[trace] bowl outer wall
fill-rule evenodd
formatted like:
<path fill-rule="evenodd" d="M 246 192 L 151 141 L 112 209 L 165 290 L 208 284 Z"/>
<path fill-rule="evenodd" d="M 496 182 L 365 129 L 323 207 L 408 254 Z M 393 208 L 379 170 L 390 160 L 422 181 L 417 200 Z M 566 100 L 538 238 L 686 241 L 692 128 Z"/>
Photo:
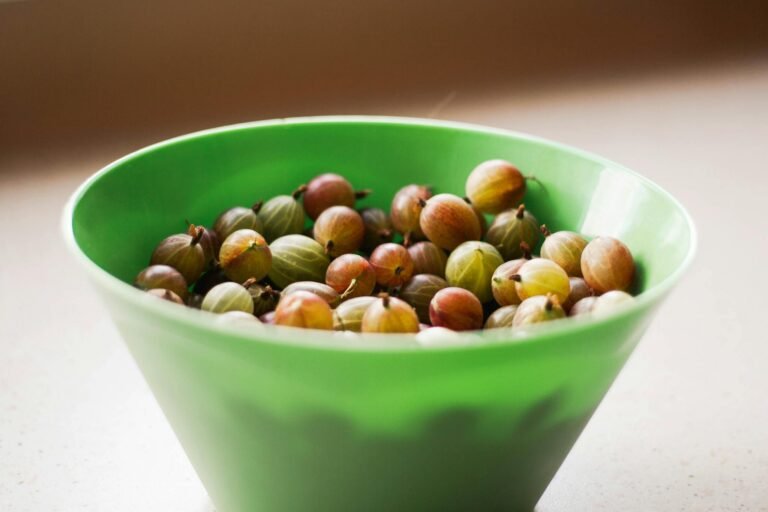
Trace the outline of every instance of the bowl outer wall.
<path fill-rule="evenodd" d="M 76 244 L 72 216 L 76 204 L 95 177 L 76 194 L 64 218 L 67 237 L 105 301 L 119 329 L 219 510 L 466 510 L 470 508 L 496 510 L 531 510 L 648 324 L 652 314 L 692 256 L 696 238 L 689 221 L 690 249 L 675 271 L 642 294 L 631 308 L 603 320 L 565 322 L 506 340 L 497 333 L 432 350 L 421 350 L 409 341 L 378 338 L 354 340 L 290 329 L 237 330 L 211 322 L 207 315 L 162 303 L 126 286 L 93 263 Z M 297 123 L 423 123 L 413 120 L 370 118 L 323 118 L 248 124 L 204 133 Z M 422 122 L 428 125 L 479 131 L 538 141 L 529 137 L 450 123 Z M 102 172 L 130 161 L 131 155 Z"/>

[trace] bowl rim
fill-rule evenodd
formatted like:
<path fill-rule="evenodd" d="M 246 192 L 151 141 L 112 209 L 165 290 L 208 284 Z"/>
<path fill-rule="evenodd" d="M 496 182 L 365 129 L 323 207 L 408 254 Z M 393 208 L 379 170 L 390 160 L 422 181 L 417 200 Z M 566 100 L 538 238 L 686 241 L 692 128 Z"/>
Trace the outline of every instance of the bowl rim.
<path fill-rule="evenodd" d="M 581 332 L 609 323 L 618 322 L 662 300 L 676 284 L 691 265 L 697 249 L 698 237 L 694 222 L 685 207 L 671 194 L 651 180 L 625 166 L 590 152 L 544 138 L 517 131 L 461 122 L 409 117 L 358 115 L 328 115 L 284 118 L 238 123 L 188 133 L 151 144 L 129 153 L 106 165 L 82 182 L 69 198 L 63 210 L 62 229 L 67 248 L 91 278 L 105 289 L 149 314 L 156 314 L 167 320 L 184 323 L 213 335 L 224 335 L 241 341 L 327 350 L 388 352 L 409 351 L 426 352 L 460 350 L 477 350 L 502 345 L 541 344 L 549 340 L 553 341 L 564 334 Z M 597 162 L 611 168 L 631 175 L 668 200 L 681 212 L 690 234 L 689 248 L 680 265 L 665 279 L 637 296 L 635 301 L 619 310 L 598 318 L 587 315 L 583 318 L 570 317 L 565 321 L 555 321 L 510 331 L 504 329 L 455 333 L 456 337 L 448 341 L 427 347 L 417 342 L 414 335 L 371 334 L 342 335 L 343 331 L 325 331 L 266 325 L 255 328 L 215 321 L 218 315 L 177 305 L 151 297 L 107 272 L 87 256 L 77 242 L 74 231 L 74 216 L 77 205 L 89 189 L 112 170 L 137 157 L 179 143 L 219 133 L 262 127 L 308 124 L 346 124 L 350 123 L 428 126 L 510 137 L 537 143 Z"/>

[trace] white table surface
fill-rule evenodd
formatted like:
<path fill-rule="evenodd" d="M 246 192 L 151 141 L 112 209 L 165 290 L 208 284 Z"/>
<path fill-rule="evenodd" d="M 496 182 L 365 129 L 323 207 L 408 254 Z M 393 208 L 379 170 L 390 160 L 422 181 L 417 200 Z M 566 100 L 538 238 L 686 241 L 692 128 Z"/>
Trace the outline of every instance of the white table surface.
<path fill-rule="evenodd" d="M 533 133 L 591 150 L 634 168 L 668 189 L 688 207 L 699 227 L 700 253 L 691 271 L 669 299 L 539 503 L 536 511 L 768 511 L 768 335 L 766 331 L 768 280 L 768 60 L 682 72 L 666 77 L 637 78 L 526 93 L 498 91 L 482 96 L 463 97 L 460 90 L 438 117 L 481 123 Z M 89 148 L 66 155 L 42 152 L 6 165 L 0 174 L 0 408 L 0 511 L 177 511 L 208 512 L 215 510 L 104 310 L 59 240 L 59 214 L 66 197 L 85 176 L 134 147 L 127 143 L 118 148 Z M 375 113 L 426 116 L 441 98 L 433 103 L 367 108 Z"/>

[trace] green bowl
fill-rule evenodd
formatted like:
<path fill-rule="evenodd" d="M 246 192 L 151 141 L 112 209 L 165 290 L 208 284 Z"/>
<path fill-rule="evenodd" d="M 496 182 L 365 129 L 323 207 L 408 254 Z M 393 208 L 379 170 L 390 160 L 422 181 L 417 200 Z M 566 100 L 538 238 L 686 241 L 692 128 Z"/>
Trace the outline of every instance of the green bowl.
<path fill-rule="evenodd" d="M 428 120 L 370 117 L 327 117 L 267 121 L 220 128 L 175 138 L 130 154 L 93 175 L 74 195 L 65 212 L 65 233 L 73 252 L 86 269 L 212 499 L 221 512 L 265 510 L 279 512 L 531 510 L 649 324 L 654 313 L 693 258 L 695 247 L 695 228 L 683 207 L 656 185 L 622 166 L 582 151 L 526 135 L 482 127 Z M 492 158 L 508 159 L 541 181 L 530 185 L 526 203 L 539 219 L 556 229 L 573 229 L 589 235 L 614 235 L 628 244 L 638 261 L 638 298 L 632 306 L 605 318 L 562 321 L 523 331 L 467 335 L 448 347 L 419 348 L 408 337 L 367 335 L 354 339 L 330 333 L 282 328 L 245 329 L 221 324 L 212 315 L 154 299 L 128 285 L 147 261 L 154 245 L 166 235 L 185 229 L 184 219 L 207 224 L 224 208 L 286 193 L 320 172 L 333 171 L 348 177 L 354 185 L 375 190 L 365 204 L 387 208 L 396 189 L 414 181 L 463 195 L 465 177 L 478 162 Z"/>

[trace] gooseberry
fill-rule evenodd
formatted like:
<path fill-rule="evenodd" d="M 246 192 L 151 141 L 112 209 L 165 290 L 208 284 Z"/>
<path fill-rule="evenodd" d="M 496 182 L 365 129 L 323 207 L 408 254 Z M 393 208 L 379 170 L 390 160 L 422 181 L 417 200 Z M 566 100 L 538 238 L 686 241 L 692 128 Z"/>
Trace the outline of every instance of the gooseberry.
<path fill-rule="evenodd" d="M 361 256 L 354 254 L 345 254 L 332 261 L 328 267 L 325 278 L 325 282 L 341 295 L 342 300 L 371 294 L 376 284 L 376 274 L 374 269 L 370 262 Z"/>
<path fill-rule="evenodd" d="M 513 207 L 520 203 L 526 191 L 526 184 L 525 179 L 521 172 L 512 164 L 503 160 L 489 160 L 478 165 L 470 174 L 466 183 L 466 195 L 477 209 L 485 213 L 496 214 Z"/>
<path fill-rule="evenodd" d="M 361 331 L 368 333 L 415 333 L 419 332 L 419 321 L 416 313 L 412 307 L 404 301 L 394 297 L 390 297 L 387 293 L 382 293 L 377 300 L 372 303 L 366 310 L 363 316 L 361 326 Z"/>
<path fill-rule="evenodd" d="M 258 233 L 250 229 L 240 229 L 229 235 L 222 244 L 219 254 L 219 264 L 226 276 L 233 281 L 241 283 L 250 278 L 260 280 L 268 274 L 272 263 L 272 255 L 266 240 Z"/>
<path fill-rule="evenodd" d="M 493 300 L 491 285 L 491 279 L 496 269 L 504 262 L 498 251 L 488 243 L 476 241 L 467 241 L 455 248 L 448 257 L 446 268 L 446 279 L 450 285 L 463 288 L 471 292 L 483 303 Z"/>
<path fill-rule="evenodd" d="M 333 315 L 330 307 L 324 299 L 309 291 L 299 290 L 282 297 L 275 310 L 274 321 L 275 325 L 279 325 L 314 329 L 333 330 Z"/>
<path fill-rule="evenodd" d="M 324 210 L 317 218 L 313 228 L 314 239 L 323 246 L 327 254 L 333 257 L 357 251 L 362 244 L 365 231 L 364 223 L 359 213 L 347 206 L 333 206 Z"/>
<path fill-rule="evenodd" d="M 445 327 L 456 331 L 475 330 L 483 327 L 483 308 L 481 303 L 475 295 L 465 289 L 456 287 L 448 287 L 438 291 L 431 300 L 429 308 L 430 321 L 433 326 Z"/>
<path fill-rule="evenodd" d="M 420 217 L 420 225 L 423 232 L 428 239 L 439 247 L 451 251 L 463 242 L 471 240 L 479 240 L 481 236 L 481 226 L 473 208 L 462 199 L 454 195 L 448 194 L 438 194 L 425 202 Z"/>

